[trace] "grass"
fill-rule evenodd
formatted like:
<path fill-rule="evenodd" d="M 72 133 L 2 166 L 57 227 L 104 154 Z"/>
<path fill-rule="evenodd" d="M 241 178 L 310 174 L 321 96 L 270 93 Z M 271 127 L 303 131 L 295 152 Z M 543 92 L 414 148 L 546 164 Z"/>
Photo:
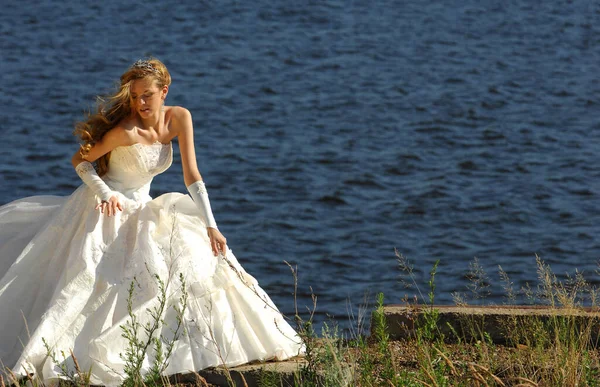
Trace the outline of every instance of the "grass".
<path fill-rule="evenodd" d="M 439 310 L 434 306 L 438 261 L 434 264 L 429 274 L 425 296 L 418 290 L 419 297 L 404 302 L 414 309 L 414 335 L 408 340 L 391 340 L 385 314 L 384 295 L 379 293 L 373 310 L 371 335 L 356 334 L 357 330 L 351 330 L 351 337 L 341 337 L 336 333 L 324 332 L 321 339 L 327 344 L 323 347 L 312 346 L 308 367 L 323 372 L 327 375 L 339 374 L 345 365 L 350 369 L 345 380 L 347 386 L 581 386 L 600 386 L 600 353 L 597 340 L 600 324 L 596 301 L 598 288 L 588 283 L 579 272 L 561 281 L 553 274 L 549 266 L 536 256 L 537 286 L 516 290 L 507 274 L 499 266 L 499 272 L 508 303 L 514 303 L 518 294 L 526 296 L 531 304 L 544 305 L 549 312 L 547 316 L 510 317 L 503 321 L 505 336 L 502 343 L 495 343 L 484 318 L 465 314 L 460 323 L 460 328 L 441 325 Z M 489 278 L 475 258 L 468 272 L 470 297 L 478 305 L 483 305 L 488 294 Z M 397 253 L 401 271 L 412 285 L 417 285 L 409 262 Z M 466 297 L 455 296 L 458 307 L 469 307 Z M 336 385 L 311 380 L 296 385 Z M 313 332 L 300 330 L 301 335 L 312 337 L 306 343 L 314 343 Z"/>
<path fill-rule="evenodd" d="M 414 333 L 410 339 L 391 340 L 383 293 L 378 293 L 371 314 L 371 335 L 365 331 L 365 320 L 369 312 L 365 302 L 356 315 L 349 309 L 353 325 L 347 334 L 342 334 L 335 323 L 324 324 L 320 333 L 315 331 L 313 321 L 317 298 L 313 295 L 313 304 L 304 317 L 299 314 L 296 302 L 294 321 L 305 346 L 304 362 L 299 362 L 292 380 L 285 380 L 279 373 L 263 369 L 254 380 L 261 387 L 289 386 L 307 387 L 368 386 L 590 386 L 600 386 L 600 349 L 597 341 L 599 325 L 596 302 L 598 289 L 587 282 L 579 272 L 560 281 L 545 262 L 536 256 L 537 285 L 517 290 L 504 270 L 499 266 L 499 274 L 504 290 L 507 304 L 513 304 L 519 295 L 525 296 L 531 304 L 546 306 L 549 315 L 530 318 L 511 316 L 503 321 L 504 343 L 494 342 L 484 319 L 467 314 L 461 319 L 459 328 L 441 325 L 440 313 L 435 304 L 438 261 L 432 266 L 427 283 L 427 291 L 424 296 L 416 283 L 410 263 L 396 251 L 402 279 L 417 288 L 418 297 L 403 302 L 414 311 Z M 122 358 L 127 364 L 124 386 L 177 386 L 162 374 L 167 366 L 174 343 L 182 333 L 180 321 L 171 331 L 170 340 L 157 335 L 166 303 L 166 287 L 160 278 L 156 278 L 161 295 L 157 308 L 148 311 L 152 320 L 145 325 L 140 324 L 137 316 L 131 313 L 128 323 L 121 327 L 129 343 Z M 478 305 L 484 304 L 490 281 L 478 261 L 473 260 L 468 275 L 471 294 L 468 298 Z M 81 371 L 72 353 L 74 368 L 62 367 L 64 385 L 89 386 L 89 370 Z M 8 370 L 0 380 L 0 387 L 11 384 L 43 386 L 38 380 L 30 378 L 20 380 Z M 226 386 L 247 386 L 246 379 L 234 379 L 231 370 L 223 366 Z M 182 317 L 187 302 L 184 281 L 180 278 L 182 285 L 180 308 L 176 312 Z M 141 364 L 145 359 L 153 359 L 154 363 L 147 374 L 141 374 Z M 469 307 L 467 297 L 455 295 L 456 306 Z M 197 374 L 196 381 L 186 386 L 210 386 L 201 376 Z M 47 343 L 48 354 L 56 364 L 62 364 Z M 293 274 L 295 294 L 297 285 L 297 268 L 289 266 Z M 583 312 L 583 305 L 587 306 L 593 313 Z M 130 301 L 135 288 L 132 284 Z"/>
<path fill-rule="evenodd" d="M 467 314 L 463 318 L 460 330 L 452 329 L 452 337 L 443 336 L 449 329 L 440 326 L 432 303 L 424 309 L 420 321 L 416 321 L 416 339 L 401 344 L 408 355 L 395 366 L 411 373 L 412 377 L 423 385 L 440 386 L 598 386 L 599 353 L 596 338 L 598 334 L 598 314 L 582 312 L 582 305 L 586 304 L 594 313 L 597 289 L 590 285 L 579 272 L 563 281 L 559 281 L 548 266 L 537 256 L 537 285 L 535 289 L 527 288 L 520 291 L 529 297 L 532 303 L 546 306 L 550 316 L 530 317 L 509 317 L 504 321 L 505 343 L 501 345 L 493 342 L 483 318 Z M 471 266 L 469 275 L 473 297 L 479 305 L 487 293 L 488 278 L 476 259 Z M 499 267 L 500 278 L 503 282 L 508 302 L 514 302 L 517 293 L 505 272 Z M 403 257 L 397 254 L 401 269 L 414 281 L 410 267 Z M 431 294 L 435 288 L 435 270 L 432 270 L 429 285 Z M 463 298 L 458 298 L 457 306 L 468 306 Z M 387 385 L 409 385 L 392 383 Z"/>

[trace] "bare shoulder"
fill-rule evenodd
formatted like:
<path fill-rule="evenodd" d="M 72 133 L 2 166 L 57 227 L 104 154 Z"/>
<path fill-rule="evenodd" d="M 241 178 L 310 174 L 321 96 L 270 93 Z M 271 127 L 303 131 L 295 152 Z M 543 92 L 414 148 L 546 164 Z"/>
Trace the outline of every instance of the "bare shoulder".
<path fill-rule="evenodd" d="M 171 109 L 172 118 L 179 122 L 184 122 L 190 119 L 191 115 L 190 111 L 186 108 L 181 106 L 172 106 Z"/>
<path fill-rule="evenodd" d="M 179 106 L 171 106 L 171 117 L 172 121 L 171 128 L 175 135 L 176 136 L 180 135 L 192 129 L 192 118 L 191 114 L 189 110 L 183 107 Z"/>
<path fill-rule="evenodd" d="M 116 148 L 120 146 L 124 146 L 131 145 L 131 140 L 126 130 L 120 126 L 116 126 L 103 135 L 103 137 L 93 145 L 89 151 L 83 155 L 81 155 L 83 160 L 86 160 L 92 162 Z"/>
<path fill-rule="evenodd" d="M 121 146 L 125 146 L 132 145 L 135 141 L 133 132 L 132 127 L 129 127 L 120 123 L 116 126 L 108 131 L 102 138 L 101 142 L 108 146 L 112 149 Z"/>

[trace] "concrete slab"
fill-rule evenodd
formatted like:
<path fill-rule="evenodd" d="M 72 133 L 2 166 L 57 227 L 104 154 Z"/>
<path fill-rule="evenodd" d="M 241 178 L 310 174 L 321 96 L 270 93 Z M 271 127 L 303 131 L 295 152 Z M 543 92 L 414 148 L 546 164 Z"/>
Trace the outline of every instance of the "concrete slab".
<path fill-rule="evenodd" d="M 543 306 L 433 306 L 439 312 L 438 333 L 444 335 L 447 341 L 456 341 L 456 333 L 463 338 L 470 339 L 482 339 L 482 333 L 486 332 L 494 343 L 501 344 L 506 344 L 511 332 L 509 330 L 514 328 L 515 324 L 527 325 L 535 323 L 550 327 L 552 321 L 558 317 L 569 317 L 571 322 L 581 328 L 587 327 L 592 329 L 592 340 L 597 340 L 600 332 L 600 310 L 588 308 L 573 308 L 569 309 Z M 424 323 L 424 315 L 431 306 L 420 307 L 397 305 L 389 305 L 383 308 L 391 339 L 410 339 L 415 337 L 416 329 Z M 371 324 L 371 333 L 373 333 L 373 324 Z"/>
<path fill-rule="evenodd" d="M 302 368 L 307 364 L 303 358 L 299 357 L 283 361 L 248 364 L 230 368 L 227 370 L 221 367 L 203 370 L 196 373 L 191 373 L 174 375 L 170 378 L 172 383 L 189 383 L 198 386 L 203 386 L 207 385 L 214 386 L 230 386 L 227 374 L 237 387 L 258 387 L 262 385 L 271 385 L 275 384 L 282 387 L 293 387 L 297 385 L 296 380 Z M 348 365 L 345 375 L 343 375 L 344 380 L 340 383 L 341 387 L 348 386 L 351 379 L 351 370 Z"/>
<path fill-rule="evenodd" d="M 174 375 L 170 378 L 172 382 L 185 383 L 191 383 L 195 385 L 202 386 L 206 383 L 213 386 L 229 386 L 228 373 L 235 386 L 245 387 L 257 387 L 261 385 L 261 381 L 267 380 L 276 380 L 278 385 L 285 387 L 293 387 L 295 374 L 307 363 L 303 358 L 295 358 L 285 361 L 248 364 L 226 369 L 220 367 L 202 370 L 195 373 L 191 373 Z"/>

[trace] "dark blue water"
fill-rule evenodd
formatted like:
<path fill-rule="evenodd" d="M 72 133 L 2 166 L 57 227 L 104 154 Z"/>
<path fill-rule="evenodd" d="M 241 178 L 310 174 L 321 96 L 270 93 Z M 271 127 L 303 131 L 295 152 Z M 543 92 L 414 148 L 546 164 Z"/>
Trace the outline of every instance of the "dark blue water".
<path fill-rule="evenodd" d="M 412 262 L 423 293 L 428 270 L 438 258 L 437 302 L 452 303 L 452 292 L 467 292 L 469 263 L 476 256 L 493 284 L 488 302 L 502 302 L 497 266 L 501 264 L 518 287 L 536 281 L 535 253 L 550 264 L 558 275 L 580 268 L 594 284 L 599 280 L 594 271 L 600 253 L 600 4 L 590 1 L 366 1 L 182 2 L 45 2 L 21 1 L 1 10 L 0 23 L 0 204 L 35 194 L 69 195 L 80 183 L 69 162 L 77 143 L 71 132 L 74 124 L 93 104 L 95 95 L 111 91 L 120 74 L 136 59 L 152 54 L 165 62 L 174 77 L 167 103 L 185 106 L 193 113 L 200 170 L 208 184 L 215 216 L 235 253 L 286 314 L 293 312 L 293 280 L 284 259 L 299 268 L 299 308 L 310 306 L 310 286 L 318 297 L 317 318 L 321 322 L 328 313 L 346 325 L 346 299 L 356 308 L 366 292 L 385 291 L 388 303 L 416 293 L 400 283 L 394 248 Z M 153 194 L 185 190 L 178 157 L 170 170 L 155 180 Z"/>

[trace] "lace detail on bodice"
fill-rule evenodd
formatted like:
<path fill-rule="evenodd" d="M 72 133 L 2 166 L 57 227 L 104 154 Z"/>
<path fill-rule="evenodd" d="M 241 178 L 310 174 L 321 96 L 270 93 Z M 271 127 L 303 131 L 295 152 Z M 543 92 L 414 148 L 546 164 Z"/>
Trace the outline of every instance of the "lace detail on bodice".
<path fill-rule="evenodd" d="M 171 143 L 168 144 L 156 143 L 150 146 L 135 144 L 137 146 L 146 147 L 145 152 L 140 152 L 140 154 L 145 156 L 146 165 L 150 167 L 148 173 L 155 176 L 163 172 L 171 165 L 172 161 L 172 151 Z"/>
<path fill-rule="evenodd" d="M 149 190 L 149 184 L 152 180 L 152 178 L 168 169 L 172 162 L 172 147 L 171 143 L 165 144 L 158 142 L 151 145 L 146 145 L 137 143 L 130 146 L 117 147 L 111 153 L 108 171 L 104 178 L 107 184 L 113 189 L 130 196 L 125 192 L 131 192 L 138 189 Z"/>
<path fill-rule="evenodd" d="M 112 152 L 110 161 L 109 174 L 112 170 L 121 169 L 123 172 L 139 174 L 148 177 L 153 177 L 165 171 L 171 165 L 172 159 L 172 148 L 171 143 L 165 144 L 158 142 L 151 145 L 146 145 L 138 143 L 128 146 L 115 148 Z"/>

